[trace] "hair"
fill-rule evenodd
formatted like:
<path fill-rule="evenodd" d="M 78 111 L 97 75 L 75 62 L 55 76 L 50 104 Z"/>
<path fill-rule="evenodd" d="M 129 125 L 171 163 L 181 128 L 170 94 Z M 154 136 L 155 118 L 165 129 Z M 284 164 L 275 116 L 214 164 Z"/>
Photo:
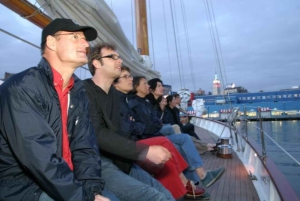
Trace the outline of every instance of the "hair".
<path fill-rule="evenodd" d="M 173 94 L 174 97 L 176 98 L 180 97 L 180 95 L 176 93 L 177 94 Z"/>
<path fill-rule="evenodd" d="M 46 41 L 42 43 L 41 46 L 41 55 L 43 55 L 45 53 Z"/>
<path fill-rule="evenodd" d="M 121 72 L 126 71 L 128 71 L 130 74 L 130 70 L 129 67 L 125 66 L 122 66 L 121 68 Z M 117 78 L 113 81 L 113 85 L 114 84 L 118 83 L 119 79 L 119 77 Z"/>
<path fill-rule="evenodd" d="M 133 88 L 131 92 L 132 94 L 136 94 L 137 92 L 136 88 L 137 90 L 137 88 L 140 84 L 141 79 L 146 79 L 146 77 L 144 76 L 137 76 L 133 78 Z"/>
<path fill-rule="evenodd" d="M 167 98 L 167 103 L 169 106 L 169 103 L 171 103 L 173 99 L 173 98 L 177 98 L 173 95 L 168 95 L 170 96 L 167 96 L 166 100 Z"/>
<path fill-rule="evenodd" d="M 163 84 L 162 80 L 161 80 L 158 78 L 154 78 L 150 80 L 149 79 L 148 84 L 150 88 L 150 90 L 155 90 L 157 86 L 157 82 L 161 82 Z"/>
<path fill-rule="evenodd" d="M 102 43 L 90 48 L 88 56 L 88 64 L 89 70 L 92 76 L 94 76 L 95 72 L 95 66 L 93 65 L 93 61 L 95 60 L 99 60 L 101 65 L 103 65 L 103 62 L 101 58 L 102 56 L 101 52 L 103 48 L 104 49 L 116 51 L 116 47 L 114 45 L 105 43 Z"/>
<path fill-rule="evenodd" d="M 163 96 L 159 96 L 157 99 L 157 103 L 159 104 L 163 99 Z"/>

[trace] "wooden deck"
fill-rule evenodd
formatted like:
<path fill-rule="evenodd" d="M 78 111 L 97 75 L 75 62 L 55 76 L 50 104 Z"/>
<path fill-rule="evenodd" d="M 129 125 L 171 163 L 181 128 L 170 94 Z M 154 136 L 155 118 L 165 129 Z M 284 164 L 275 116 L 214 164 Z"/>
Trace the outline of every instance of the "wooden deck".
<path fill-rule="evenodd" d="M 259 198 L 252 182 L 249 178 L 246 170 L 242 163 L 238 157 L 234 152 L 233 154 L 233 158 L 229 159 L 225 159 L 219 158 L 209 152 L 204 153 L 206 154 L 201 155 L 204 163 L 205 170 L 215 169 L 219 167 L 223 166 L 227 169 L 224 174 L 218 181 L 205 190 L 211 194 L 210 201 L 259 201 Z M 202 141 L 209 142 L 213 143 L 214 142 L 212 138 L 208 132 L 198 127 L 194 127 L 197 134 L 198 134 Z"/>

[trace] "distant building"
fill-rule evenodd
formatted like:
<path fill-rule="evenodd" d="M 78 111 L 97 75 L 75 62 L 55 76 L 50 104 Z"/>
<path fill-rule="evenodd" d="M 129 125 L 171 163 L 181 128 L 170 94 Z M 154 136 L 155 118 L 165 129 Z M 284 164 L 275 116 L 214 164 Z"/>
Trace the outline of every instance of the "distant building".
<path fill-rule="evenodd" d="M 164 87 L 164 95 L 168 95 L 172 94 L 172 89 L 171 85 L 163 85 Z"/>
<path fill-rule="evenodd" d="M 224 91 L 224 95 L 235 93 L 248 93 L 247 89 L 244 88 L 240 86 L 236 87 L 226 88 Z"/>
<path fill-rule="evenodd" d="M 213 81 L 213 90 L 212 94 L 215 95 L 220 95 L 221 94 L 221 90 L 220 85 L 221 87 L 220 80 L 218 80 L 217 75 L 215 72 L 215 77 Z"/>

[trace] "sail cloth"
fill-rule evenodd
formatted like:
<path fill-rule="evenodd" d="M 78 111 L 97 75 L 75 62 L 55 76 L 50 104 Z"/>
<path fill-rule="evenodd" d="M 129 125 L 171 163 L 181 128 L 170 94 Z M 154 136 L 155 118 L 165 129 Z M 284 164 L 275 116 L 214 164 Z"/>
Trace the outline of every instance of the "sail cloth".
<path fill-rule="evenodd" d="M 104 0 L 62 0 L 58 1 L 46 0 L 37 0 L 44 10 L 51 19 L 60 18 L 68 18 L 72 19 L 81 25 L 86 25 L 94 27 L 98 31 L 98 36 L 96 40 L 90 43 L 94 45 L 101 42 L 112 43 L 116 46 L 119 53 L 123 60 L 123 64 L 127 66 L 131 69 L 133 75 L 144 75 L 147 79 L 151 79 L 156 77 L 160 77 L 160 73 L 152 69 L 152 65 L 147 58 L 141 56 L 134 48 L 125 35 L 120 25 L 116 16 L 109 7 Z"/>

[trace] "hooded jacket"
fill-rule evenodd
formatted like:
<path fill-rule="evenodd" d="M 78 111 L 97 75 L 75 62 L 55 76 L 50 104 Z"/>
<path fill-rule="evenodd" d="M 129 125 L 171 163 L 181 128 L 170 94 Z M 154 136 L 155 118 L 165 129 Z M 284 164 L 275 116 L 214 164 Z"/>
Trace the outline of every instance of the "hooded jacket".
<path fill-rule="evenodd" d="M 94 200 L 94 193 L 101 193 L 104 186 L 104 182 L 101 178 L 101 163 L 93 128 L 88 117 L 88 100 L 81 80 L 74 75 L 74 86 L 70 91 L 67 126 L 69 137 L 69 141 L 74 170 L 73 173 L 62 157 L 62 123 L 59 98 L 57 93 L 53 85 L 53 77 L 51 67 L 45 58 L 42 58 L 37 67 L 30 68 L 11 77 L 0 86 L 0 200 L 12 201 L 29 200 L 38 200 L 42 190 L 55 200 Z"/>

